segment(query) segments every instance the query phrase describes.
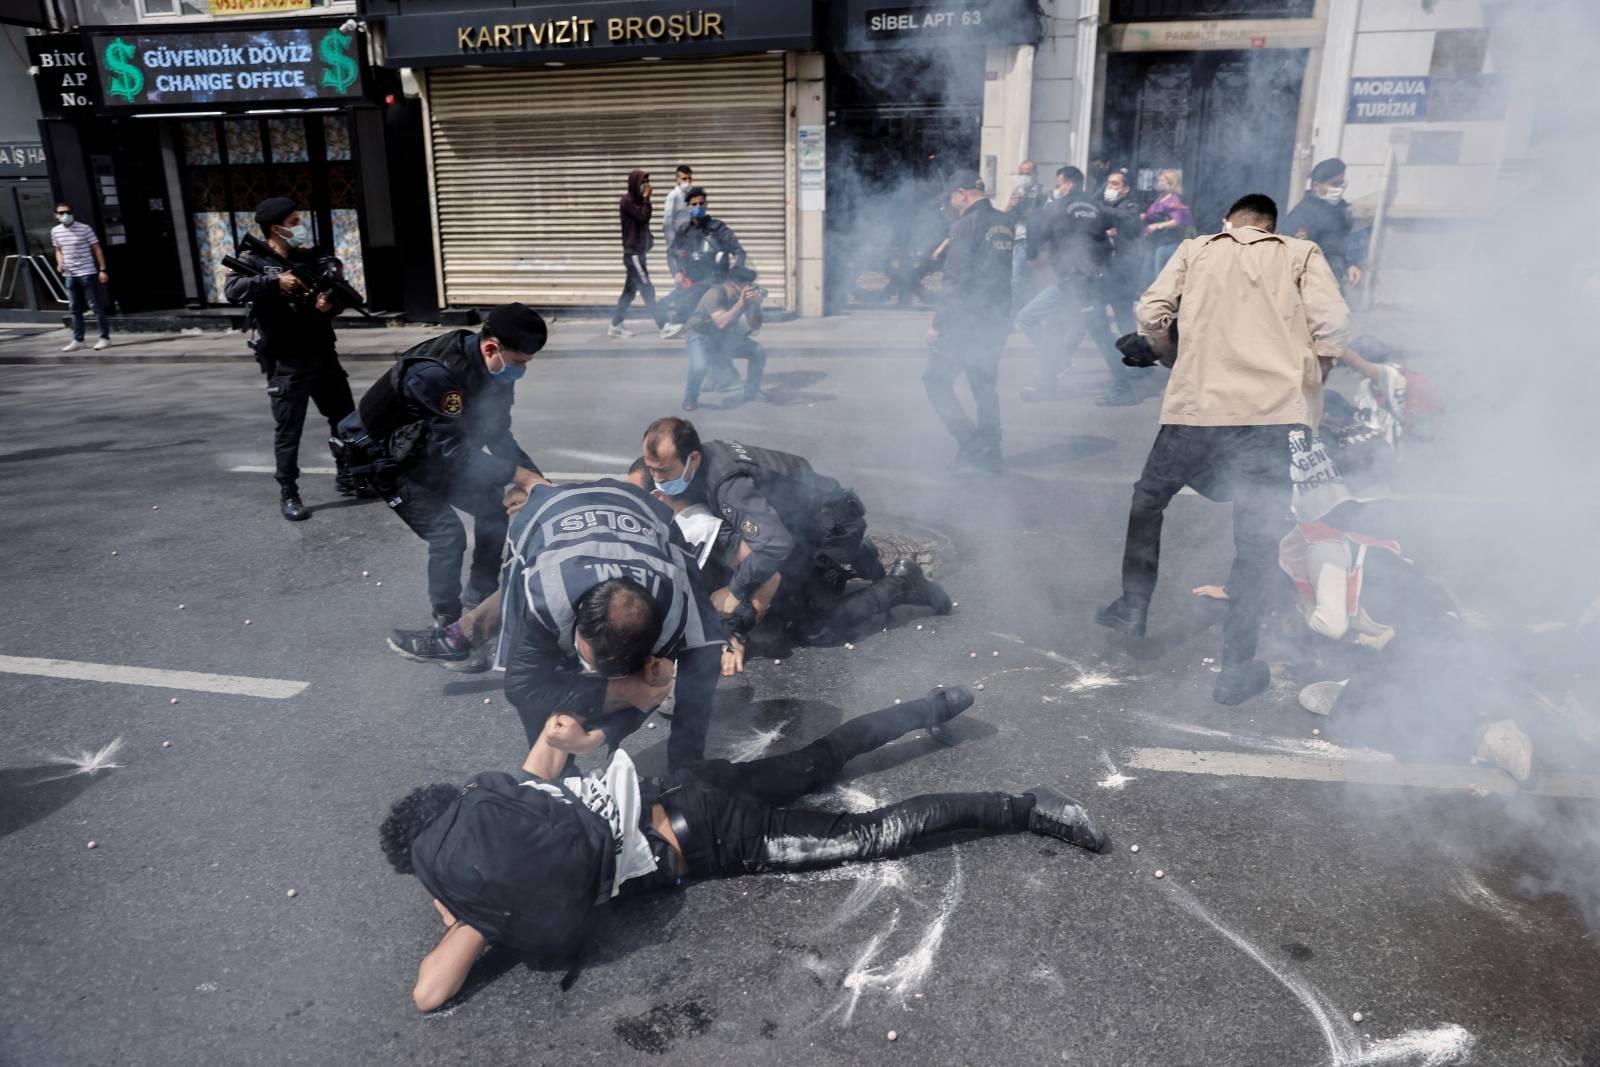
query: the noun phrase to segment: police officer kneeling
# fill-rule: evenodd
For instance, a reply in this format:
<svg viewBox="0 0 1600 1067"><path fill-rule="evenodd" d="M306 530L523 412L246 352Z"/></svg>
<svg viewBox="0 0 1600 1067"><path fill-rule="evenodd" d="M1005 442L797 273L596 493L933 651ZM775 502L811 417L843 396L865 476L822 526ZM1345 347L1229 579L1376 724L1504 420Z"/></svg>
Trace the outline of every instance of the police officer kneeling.
<svg viewBox="0 0 1600 1067"><path fill-rule="evenodd" d="M864 506L855 492L820 474L803 457L735 442L701 441L692 422L676 417L663 417L647 427L643 443L644 464L659 494L703 504L734 532L740 544L728 587L711 593L711 600L735 636L743 641L761 618L751 596L775 575L781 576L772 609L807 642L843 639L900 604L919 604L948 615L954 605L943 589L926 578L914 560L902 559L886 574L874 545L865 536ZM852 578L864 579L869 585L846 591Z"/></svg>
<svg viewBox="0 0 1600 1067"><path fill-rule="evenodd" d="M500 501L505 484L513 482L525 489L549 484L510 432L514 385L548 337L545 323L537 313L518 302L493 308L478 334L461 329L413 347L368 389L356 411L339 424L339 439L354 461L353 469L381 493L398 516L428 544L428 589L435 626L426 630L394 631L388 645L404 657L469 670L487 669L487 659L476 655L458 626L463 607L461 572L467 536L455 508L474 518L474 544L466 596L474 605L496 592L508 521Z"/></svg>
<svg viewBox="0 0 1600 1067"><path fill-rule="evenodd" d="M229 271L223 288L229 302L249 307L258 335L252 344L263 373L268 376L268 393L275 425L274 439L275 471L280 488L280 510L285 520L300 521L311 517L298 493L298 453L308 402L314 402L332 431L355 407L346 373L338 361L332 319L341 309L330 293L314 294L293 274L253 252L240 251L237 258L256 272L252 276ZM274 252L296 264L316 264L327 258L308 248L309 232L293 200L277 196L259 203L254 218ZM336 489L346 495L357 492L354 482L336 451Z"/></svg>

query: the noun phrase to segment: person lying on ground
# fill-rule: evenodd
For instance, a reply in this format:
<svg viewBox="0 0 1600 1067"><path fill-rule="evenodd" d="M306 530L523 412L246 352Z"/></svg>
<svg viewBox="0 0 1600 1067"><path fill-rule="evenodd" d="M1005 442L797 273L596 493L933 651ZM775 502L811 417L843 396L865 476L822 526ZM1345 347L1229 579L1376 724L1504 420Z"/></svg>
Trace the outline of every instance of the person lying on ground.
<svg viewBox="0 0 1600 1067"><path fill-rule="evenodd" d="M943 687L921 698L856 717L798 751L741 763L710 759L681 767L664 777L640 777L626 751L614 750L605 769L583 777L573 769L572 757L594 751L608 739L578 716L559 711L546 719L517 777L499 771L475 775L464 788L440 783L414 789L392 807L380 830L381 849L396 872L415 875L431 895L446 932L420 965L412 999L423 1012L440 1008L460 990L479 955L491 944L534 958L574 959L592 933L590 917L597 906L616 897L677 889L689 880L820 868L903 855L955 830L997 834L1026 831L1059 839L1098 854L1110 851L1110 840L1078 802L1045 784L1019 794L981 792L923 795L863 813L842 813L792 806L801 798L827 785L849 761L918 728L934 731L974 703L969 690Z"/></svg>

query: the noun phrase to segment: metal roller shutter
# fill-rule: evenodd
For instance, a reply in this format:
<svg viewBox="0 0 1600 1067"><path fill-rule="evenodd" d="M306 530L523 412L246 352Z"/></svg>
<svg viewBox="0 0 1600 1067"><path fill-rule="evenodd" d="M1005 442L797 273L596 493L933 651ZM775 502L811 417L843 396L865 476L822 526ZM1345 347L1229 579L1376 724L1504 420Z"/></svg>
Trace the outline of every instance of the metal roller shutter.
<svg viewBox="0 0 1600 1067"><path fill-rule="evenodd" d="M670 284L659 234L660 216L676 164L688 162L707 191L712 213L733 228L771 295L771 305L786 307L786 133L784 56L760 56L686 61L615 64L554 70L454 69L431 71L427 79L428 126L443 303L456 306L487 305L516 300L552 307L614 303L623 283L618 206L629 170L643 166L653 177L656 242L648 263L660 289Z"/></svg>

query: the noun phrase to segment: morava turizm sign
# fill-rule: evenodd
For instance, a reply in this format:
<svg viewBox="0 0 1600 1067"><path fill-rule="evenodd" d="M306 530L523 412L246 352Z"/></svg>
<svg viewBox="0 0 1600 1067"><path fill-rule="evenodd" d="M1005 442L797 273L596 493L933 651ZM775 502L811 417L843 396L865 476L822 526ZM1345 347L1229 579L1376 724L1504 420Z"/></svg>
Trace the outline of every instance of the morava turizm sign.
<svg viewBox="0 0 1600 1067"><path fill-rule="evenodd" d="M102 105L109 108L180 106L333 100L361 96L360 51L353 37L332 26L197 33L96 35L89 39L100 77Z"/></svg>
<svg viewBox="0 0 1600 1067"><path fill-rule="evenodd" d="M1429 76L1409 76L1405 77L1365 77L1352 79L1346 118L1347 123L1361 123L1423 121L1427 116L1430 82Z"/></svg>

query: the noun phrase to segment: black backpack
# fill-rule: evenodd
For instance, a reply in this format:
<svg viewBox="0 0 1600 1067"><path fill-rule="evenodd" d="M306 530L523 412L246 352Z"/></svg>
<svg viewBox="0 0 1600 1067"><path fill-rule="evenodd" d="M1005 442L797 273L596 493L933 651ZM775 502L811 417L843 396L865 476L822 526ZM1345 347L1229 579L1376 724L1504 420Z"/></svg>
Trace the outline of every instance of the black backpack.
<svg viewBox="0 0 1600 1067"><path fill-rule="evenodd" d="M474 927L491 942L528 956L557 961L576 959L583 946L587 921L594 906L610 899L615 872L615 848L611 825L558 783L520 784L506 772L485 772L472 777L454 803L430 823L412 844L412 862L419 881L458 919Z"/></svg>

